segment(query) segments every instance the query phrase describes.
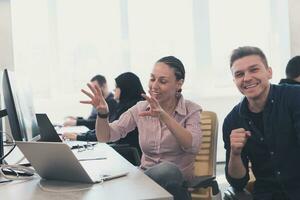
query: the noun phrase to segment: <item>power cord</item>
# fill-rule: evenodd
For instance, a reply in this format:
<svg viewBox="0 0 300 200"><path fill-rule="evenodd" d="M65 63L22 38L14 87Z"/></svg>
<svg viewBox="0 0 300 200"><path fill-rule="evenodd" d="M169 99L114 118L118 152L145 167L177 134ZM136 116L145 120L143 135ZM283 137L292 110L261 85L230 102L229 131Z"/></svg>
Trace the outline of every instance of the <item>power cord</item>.
<svg viewBox="0 0 300 200"><path fill-rule="evenodd" d="M1 134L5 133L6 135L6 136L10 137L11 141L13 141L12 148L4 155L0 158L0 162L1 162L15 149L16 145L12 137L4 131L0 131L0 135Z"/></svg>
<svg viewBox="0 0 300 200"><path fill-rule="evenodd" d="M25 180L32 179L34 176L35 172L33 169L26 167L18 165L1 165L0 168L0 173L5 179L10 180Z"/></svg>
<svg viewBox="0 0 300 200"><path fill-rule="evenodd" d="M33 169L20 165L13 165L4 164L0 165L0 173L4 179L5 178L7 181L16 180L25 180L32 179L34 176L35 172ZM0 160L3 164L4 159L15 149L16 145L15 141L13 139L10 135L3 131L0 131L1 134L4 133L9 137L12 142L12 148L4 155L0 158ZM23 157L19 162L23 160L25 158ZM6 181L1 181L4 182Z"/></svg>
<svg viewBox="0 0 300 200"><path fill-rule="evenodd" d="M13 141L8 145L5 146L12 146L12 147L5 155L0 158L0 161L5 164L6 164L6 163L4 159L15 149L16 145L16 144L12 136L3 131L0 131L0 133L5 133L7 137L8 136L10 140L11 141ZM25 159L24 154L22 158L20 158L17 162L16 160L16 164L20 163ZM24 167L26 165L31 166L27 164L23 164Z"/></svg>

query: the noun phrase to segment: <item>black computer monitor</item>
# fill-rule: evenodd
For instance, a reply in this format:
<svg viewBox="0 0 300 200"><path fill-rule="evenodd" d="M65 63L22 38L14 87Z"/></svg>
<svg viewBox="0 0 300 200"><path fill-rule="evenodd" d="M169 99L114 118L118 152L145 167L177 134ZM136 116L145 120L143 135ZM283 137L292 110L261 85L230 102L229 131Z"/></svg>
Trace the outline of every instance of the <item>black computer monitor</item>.
<svg viewBox="0 0 300 200"><path fill-rule="evenodd" d="M26 141L37 140L39 137L39 129L36 118L34 110L32 103L32 98L31 94L27 95L25 91L19 92L18 91L15 78L13 73L5 69L3 73L3 77L2 84L3 89L4 103L8 117L12 135L15 141Z"/></svg>

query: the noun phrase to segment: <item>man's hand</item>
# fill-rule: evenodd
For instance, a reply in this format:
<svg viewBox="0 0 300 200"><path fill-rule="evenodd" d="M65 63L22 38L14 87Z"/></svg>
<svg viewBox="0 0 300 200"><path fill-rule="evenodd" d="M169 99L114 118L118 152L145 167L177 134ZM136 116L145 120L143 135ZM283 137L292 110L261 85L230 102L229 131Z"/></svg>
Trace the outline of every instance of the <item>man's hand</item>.
<svg viewBox="0 0 300 200"><path fill-rule="evenodd" d="M243 128L239 128L231 131L230 138L231 150L231 154L237 156L241 154L242 150L244 147L248 139L251 135L251 132L249 131L247 131Z"/></svg>
<svg viewBox="0 0 300 200"><path fill-rule="evenodd" d="M71 140L73 141L77 140L77 134L76 133L72 133L68 132L70 133L63 133L62 138L65 140Z"/></svg>
<svg viewBox="0 0 300 200"><path fill-rule="evenodd" d="M70 117L69 116L63 124L63 126L75 126L77 122L78 121L74 118Z"/></svg>

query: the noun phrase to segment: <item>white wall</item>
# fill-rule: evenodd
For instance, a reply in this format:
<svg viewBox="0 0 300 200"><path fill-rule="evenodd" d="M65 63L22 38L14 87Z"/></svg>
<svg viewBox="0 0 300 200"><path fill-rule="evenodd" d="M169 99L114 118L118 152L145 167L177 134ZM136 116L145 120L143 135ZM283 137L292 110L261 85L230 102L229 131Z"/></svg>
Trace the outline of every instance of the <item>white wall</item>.
<svg viewBox="0 0 300 200"><path fill-rule="evenodd" d="M11 18L11 13L10 0L0 0L0 69L6 68L13 69L14 60L13 59L13 52L12 39Z"/></svg>
<svg viewBox="0 0 300 200"><path fill-rule="evenodd" d="M300 32L300 1L298 0L289 0L289 18L290 32L290 36L291 40L290 41L291 51L291 55L292 57L298 55L300 55L300 36L299 38Z"/></svg>
<svg viewBox="0 0 300 200"><path fill-rule="evenodd" d="M217 156L217 161L225 161L225 156L224 145L222 135L222 129L223 121L226 116L232 109L241 99L241 96L225 96L218 98L214 97L204 98L206 97L200 98L197 102L201 105L204 110L208 110L216 112L218 117L219 123L218 141L217 148L218 153Z"/></svg>
<svg viewBox="0 0 300 200"><path fill-rule="evenodd" d="M14 68L13 48L12 35L11 11L11 9L10 0L0 0L0 70L4 69L5 68L13 70ZM7 132L10 132L9 126L8 119L7 117L0 119L4 121L3 125L3 129ZM4 108L2 93L1 95L0 104L0 109ZM0 73L1 77L0 76L0 81L2 84L2 73Z"/></svg>

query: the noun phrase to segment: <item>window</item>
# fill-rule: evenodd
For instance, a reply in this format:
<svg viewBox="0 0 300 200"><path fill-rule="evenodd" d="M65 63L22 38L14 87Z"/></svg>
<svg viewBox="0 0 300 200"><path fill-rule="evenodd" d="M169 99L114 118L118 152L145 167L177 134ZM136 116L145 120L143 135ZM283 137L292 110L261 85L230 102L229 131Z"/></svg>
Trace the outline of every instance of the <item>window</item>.
<svg viewBox="0 0 300 200"><path fill-rule="evenodd" d="M15 71L21 75L19 79L30 81L33 89L36 110L48 113L53 120L57 121L67 115L88 115L90 107L79 104L79 100L87 98L80 93L80 89L96 74L102 74L106 76L110 89L114 87L114 78L121 73L127 71L133 71L140 77L146 91L148 81L153 64L160 58L167 55L174 55L181 59L186 67L186 79L183 92L185 97L201 104L204 109L217 112L220 122L241 97L233 83L229 67L229 57L232 50L239 46L247 45L258 46L265 52L274 73L273 82L277 83L283 75L283 67L289 58L288 1L272 0L254 0L250 1L230 0L223 1L217 0L189 0L185 1L163 0L105 0L28 0L26 1L12 1L12 17ZM218 149L223 149L221 141Z"/></svg>

